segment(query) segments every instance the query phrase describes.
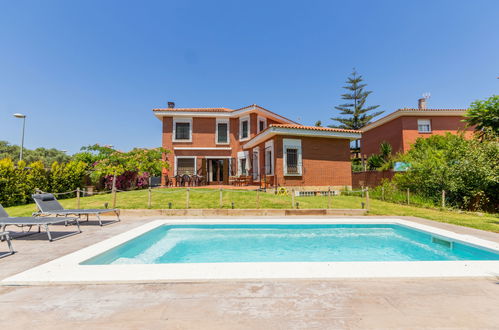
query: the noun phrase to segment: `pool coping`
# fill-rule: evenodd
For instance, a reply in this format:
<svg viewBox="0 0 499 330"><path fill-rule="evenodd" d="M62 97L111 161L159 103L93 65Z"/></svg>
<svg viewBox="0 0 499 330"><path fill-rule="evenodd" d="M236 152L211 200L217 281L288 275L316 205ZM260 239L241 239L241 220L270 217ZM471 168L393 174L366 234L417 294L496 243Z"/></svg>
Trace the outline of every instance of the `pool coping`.
<svg viewBox="0 0 499 330"><path fill-rule="evenodd" d="M78 264L153 229L164 224L198 225L203 224L398 224L464 243L499 252L499 243L486 240L465 234L461 234L408 220L393 218L337 218L333 219L303 218L294 218L250 219L246 218L230 219L196 219L158 219L95 244L7 278L0 281L0 285L35 285L70 284L136 283L180 282L222 280L289 279L327 279L350 278L417 278L440 277L499 277L499 261L446 261L362 262L257 262L223 263L112 265L80 265Z"/></svg>

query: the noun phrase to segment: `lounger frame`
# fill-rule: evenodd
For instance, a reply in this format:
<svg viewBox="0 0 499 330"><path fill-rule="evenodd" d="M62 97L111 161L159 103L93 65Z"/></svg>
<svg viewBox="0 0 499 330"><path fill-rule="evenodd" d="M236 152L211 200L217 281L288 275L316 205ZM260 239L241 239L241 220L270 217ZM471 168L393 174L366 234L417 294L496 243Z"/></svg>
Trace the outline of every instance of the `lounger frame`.
<svg viewBox="0 0 499 330"><path fill-rule="evenodd" d="M10 236L8 232L0 232L0 241L6 241L10 252L0 255L0 259L1 258L14 254L15 252L13 248L13 247Z"/></svg>
<svg viewBox="0 0 499 330"><path fill-rule="evenodd" d="M39 211L33 213L33 216L57 216L55 217L64 216L72 216L70 215L77 216L80 220L82 216L86 216L86 220L89 221L89 216L92 215L96 216L100 226L104 225L101 219L100 215L103 213L107 213L111 212L115 213L117 217L117 221L112 221L106 224L110 224L116 222L120 222L120 214L119 209L64 209L57 200L53 194L45 194L51 196L56 204L61 209L57 209L47 210L43 204L43 200L40 200L39 196L44 194L34 194L32 196L36 204Z"/></svg>
<svg viewBox="0 0 499 330"><path fill-rule="evenodd" d="M41 227L43 227L47 234L48 240L52 242L52 241L75 235L82 232L80 226L78 218L63 218L53 217L49 218L43 217L11 217L7 218L0 218L0 231L6 231L7 226L15 226L23 228L25 227L29 227L28 231L24 234L18 235L15 237L22 237L35 234L41 232ZM49 226L56 224L63 223L67 226L69 222L74 222L77 227L77 231L69 233L65 235L58 237L54 239L50 231ZM38 232L31 232L31 228L34 226L38 226Z"/></svg>

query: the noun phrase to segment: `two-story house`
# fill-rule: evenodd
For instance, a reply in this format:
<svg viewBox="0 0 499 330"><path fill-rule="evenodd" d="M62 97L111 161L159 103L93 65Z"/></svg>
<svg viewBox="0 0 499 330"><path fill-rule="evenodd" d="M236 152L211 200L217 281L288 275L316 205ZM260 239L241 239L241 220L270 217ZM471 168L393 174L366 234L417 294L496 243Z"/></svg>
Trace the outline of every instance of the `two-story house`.
<svg viewBox="0 0 499 330"><path fill-rule="evenodd" d="M154 115L162 121L162 146L171 152L167 156L171 168L164 172L163 183L167 177L172 178L178 175L201 175L207 184L229 184L229 177L249 176L253 184L265 184L272 187L283 186L292 186L306 189L323 190L328 188L351 187L350 141L360 138L360 131L317 127L303 126L285 117L257 105L253 105L234 110L226 108L177 108L170 101L168 108L153 109Z"/></svg>
<svg viewBox="0 0 499 330"><path fill-rule="evenodd" d="M463 120L467 109L430 109L426 108L426 101L424 98L419 100L417 109L400 109L381 118L367 125L361 129L362 137L360 141L361 153L364 157L379 153L380 144L387 141L392 147L392 153L394 154L399 152L404 153L408 151L417 138L425 138L437 134L442 135L446 133L458 134L459 132L463 132L467 138L473 134L473 127L467 127Z"/></svg>

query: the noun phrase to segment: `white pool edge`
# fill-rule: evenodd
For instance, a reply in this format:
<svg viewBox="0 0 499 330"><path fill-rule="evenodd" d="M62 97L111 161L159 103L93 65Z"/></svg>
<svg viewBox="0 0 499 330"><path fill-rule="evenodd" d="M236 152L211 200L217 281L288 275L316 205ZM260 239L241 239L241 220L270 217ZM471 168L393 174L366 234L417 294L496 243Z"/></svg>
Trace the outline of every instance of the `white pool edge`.
<svg viewBox="0 0 499 330"><path fill-rule="evenodd" d="M399 262L274 262L169 264L127 265L80 265L80 263L128 241L157 227L166 224L321 224L398 224L482 248L499 251L499 244L469 235L465 235L401 219L380 219L340 218L334 219L275 218L271 219L222 219L214 221L210 219L198 219L154 220L141 226L49 262L0 281L0 285L37 285L79 283L133 283L193 281L229 280L280 279L323 279L346 278L416 278L439 277L499 277L499 261L421 261Z"/></svg>

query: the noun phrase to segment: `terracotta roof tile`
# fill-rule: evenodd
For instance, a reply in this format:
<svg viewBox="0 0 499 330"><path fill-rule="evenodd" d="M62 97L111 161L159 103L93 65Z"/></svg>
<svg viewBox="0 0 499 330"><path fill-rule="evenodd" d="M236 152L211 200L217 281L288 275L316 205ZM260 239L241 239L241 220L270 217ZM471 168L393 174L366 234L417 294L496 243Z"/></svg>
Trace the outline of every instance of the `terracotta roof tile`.
<svg viewBox="0 0 499 330"><path fill-rule="evenodd" d="M181 111L200 112L233 112L234 110L226 108L155 108L157 109L153 109L153 111Z"/></svg>
<svg viewBox="0 0 499 330"><path fill-rule="evenodd" d="M428 108L424 109L414 108L402 108L397 110L398 111L419 111L423 112L428 111L465 111L468 109L444 109Z"/></svg>
<svg viewBox="0 0 499 330"><path fill-rule="evenodd" d="M254 107L259 108L268 112L276 116L284 119L290 122L297 123L292 120L260 106L255 104L251 104L253 105L246 106L242 108L235 109L223 108L157 108L153 109L154 112L165 111L176 111L183 112L181 111L196 112L215 112L213 113L220 112L230 113L233 112L243 110Z"/></svg>
<svg viewBox="0 0 499 330"><path fill-rule="evenodd" d="M361 131L357 130L344 129L336 128L323 127L313 126L296 125L286 124L272 124L268 126L270 127L291 128L297 129L310 130L324 131L333 132L340 132L357 133L361 133Z"/></svg>

